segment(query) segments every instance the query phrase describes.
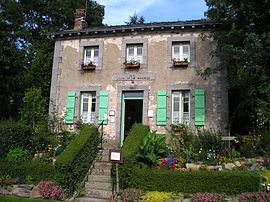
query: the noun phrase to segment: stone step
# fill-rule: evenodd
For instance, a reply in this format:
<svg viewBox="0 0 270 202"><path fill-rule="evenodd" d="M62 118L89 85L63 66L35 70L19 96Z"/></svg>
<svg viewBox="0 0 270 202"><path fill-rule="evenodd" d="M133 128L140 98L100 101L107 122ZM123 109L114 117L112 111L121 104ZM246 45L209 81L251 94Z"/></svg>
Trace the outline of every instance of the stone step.
<svg viewBox="0 0 270 202"><path fill-rule="evenodd" d="M109 156L107 155L104 156L103 154L100 158L100 161L98 162L109 162Z"/></svg>
<svg viewBox="0 0 270 202"><path fill-rule="evenodd" d="M109 175L89 175L88 178L88 182L109 182L110 184L111 180L111 176Z"/></svg>
<svg viewBox="0 0 270 202"><path fill-rule="evenodd" d="M103 199L110 199L112 195L112 191L95 189L90 189L92 190L86 190L86 196L89 197Z"/></svg>
<svg viewBox="0 0 270 202"><path fill-rule="evenodd" d="M112 200L108 199L97 198L87 197L82 197L74 199L74 201L72 202L109 202Z"/></svg>
<svg viewBox="0 0 270 202"><path fill-rule="evenodd" d="M99 168L101 169L97 168L93 168L91 174L96 175L110 175L111 173L111 168Z"/></svg>
<svg viewBox="0 0 270 202"><path fill-rule="evenodd" d="M95 162L94 167L94 168L101 169L111 168L111 166L112 164L108 162Z"/></svg>
<svg viewBox="0 0 270 202"><path fill-rule="evenodd" d="M103 149L100 153L105 156L109 156L109 149Z"/></svg>
<svg viewBox="0 0 270 202"><path fill-rule="evenodd" d="M86 182L85 184L85 188L86 190L93 189L108 190L108 191L112 190L112 184L109 182Z"/></svg>

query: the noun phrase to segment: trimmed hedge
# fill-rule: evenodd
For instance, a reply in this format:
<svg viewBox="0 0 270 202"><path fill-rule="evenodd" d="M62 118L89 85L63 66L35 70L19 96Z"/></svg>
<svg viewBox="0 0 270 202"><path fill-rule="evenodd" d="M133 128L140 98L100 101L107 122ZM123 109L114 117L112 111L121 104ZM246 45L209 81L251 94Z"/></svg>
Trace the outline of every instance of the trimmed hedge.
<svg viewBox="0 0 270 202"><path fill-rule="evenodd" d="M261 187L260 182L260 177L259 173L257 173L246 171L238 171L204 172L181 172L175 171L153 170L147 167L134 166L133 168L128 170L129 173L121 173L120 178L125 176L124 182L126 183L123 188L137 188L150 191L180 192L185 193L194 193L198 192L207 193L225 193L230 195L239 194L245 192L254 192L259 191ZM123 178L121 181L123 182Z"/></svg>
<svg viewBox="0 0 270 202"><path fill-rule="evenodd" d="M150 130L149 126L144 125L140 124L134 124L124 143L122 148L124 153L124 158L127 159L131 156L138 153L139 151L139 147L141 144L143 138Z"/></svg>
<svg viewBox="0 0 270 202"><path fill-rule="evenodd" d="M0 128L0 158L5 158L6 154L8 153L10 149L21 147L30 150L32 149L31 137L33 136L33 132L30 127L27 126L20 123L13 123L15 124L10 124L2 125Z"/></svg>
<svg viewBox="0 0 270 202"><path fill-rule="evenodd" d="M123 149L124 157L124 164L119 166L120 183L121 185L129 183L130 178L130 174L132 171L134 165L138 164L136 155L139 153L139 148L141 144L143 139L147 134L150 130L149 126L135 123L129 133L129 134L125 140L122 149Z"/></svg>
<svg viewBox="0 0 270 202"><path fill-rule="evenodd" d="M19 178L26 179L28 175L32 177L33 182L39 182L40 180L53 179L54 179L55 174L55 170L53 165L51 164L43 163L36 161L28 161L24 162L0 162L0 176L6 176L8 175L13 178Z"/></svg>
<svg viewBox="0 0 270 202"><path fill-rule="evenodd" d="M61 155L57 159L55 164L55 168L57 172L56 180L63 188L73 192L85 176L89 169L98 152L98 147L100 140L99 134L95 127L86 126L82 128L80 133L67 147Z"/></svg>

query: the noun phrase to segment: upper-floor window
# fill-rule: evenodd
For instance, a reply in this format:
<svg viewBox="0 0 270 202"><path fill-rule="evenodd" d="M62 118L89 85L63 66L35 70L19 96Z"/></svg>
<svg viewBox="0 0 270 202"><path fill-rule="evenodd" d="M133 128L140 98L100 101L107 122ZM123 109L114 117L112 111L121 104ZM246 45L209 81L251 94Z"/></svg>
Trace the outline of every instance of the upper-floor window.
<svg viewBox="0 0 270 202"><path fill-rule="evenodd" d="M81 93L81 106L80 115L83 123L93 123L95 118L96 110L96 93L94 92L83 92L85 93Z"/></svg>
<svg viewBox="0 0 270 202"><path fill-rule="evenodd" d="M190 43L188 42L173 42L172 45L172 61L177 62L190 62Z"/></svg>
<svg viewBox="0 0 270 202"><path fill-rule="evenodd" d="M97 46L87 46L89 47L84 47L84 56L83 61L84 65L93 65L98 66L99 56L99 47Z"/></svg>
<svg viewBox="0 0 270 202"><path fill-rule="evenodd" d="M189 123L190 117L190 91L184 90L180 91L173 91L172 94L172 123L174 124L185 123Z"/></svg>
<svg viewBox="0 0 270 202"><path fill-rule="evenodd" d="M143 44L128 44L126 48L126 62L129 63L138 62L136 63L142 64L143 58Z"/></svg>

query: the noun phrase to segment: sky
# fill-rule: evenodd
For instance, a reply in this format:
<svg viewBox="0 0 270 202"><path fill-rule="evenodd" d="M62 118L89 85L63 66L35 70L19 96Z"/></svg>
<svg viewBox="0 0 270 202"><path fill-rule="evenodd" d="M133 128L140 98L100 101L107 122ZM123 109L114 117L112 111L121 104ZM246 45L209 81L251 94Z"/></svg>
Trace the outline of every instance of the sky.
<svg viewBox="0 0 270 202"><path fill-rule="evenodd" d="M139 16L144 16L146 22L158 22L167 21L188 20L192 20L204 18L204 12L208 9L204 0L95 0L100 4L105 6L105 16L103 22L108 25L121 25L128 21L130 15L132 15L135 13Z"/></svg>

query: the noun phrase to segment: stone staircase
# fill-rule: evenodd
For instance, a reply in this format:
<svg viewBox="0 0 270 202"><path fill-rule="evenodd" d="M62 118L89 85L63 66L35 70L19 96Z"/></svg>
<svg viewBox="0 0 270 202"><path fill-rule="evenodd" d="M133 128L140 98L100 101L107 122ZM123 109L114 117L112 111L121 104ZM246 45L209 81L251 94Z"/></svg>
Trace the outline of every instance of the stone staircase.
<svg viewBox="0 0 270 202"><path fill-rule="evenodd" d="M102 149L104 150L100 150L98 159L95 161L92 167L85 183L85 193L84 197L77 198L73 201L75 202L107 202L111 201L112 193L112 189L111 168L111 164L109 161L109 149Z"/></svg>

